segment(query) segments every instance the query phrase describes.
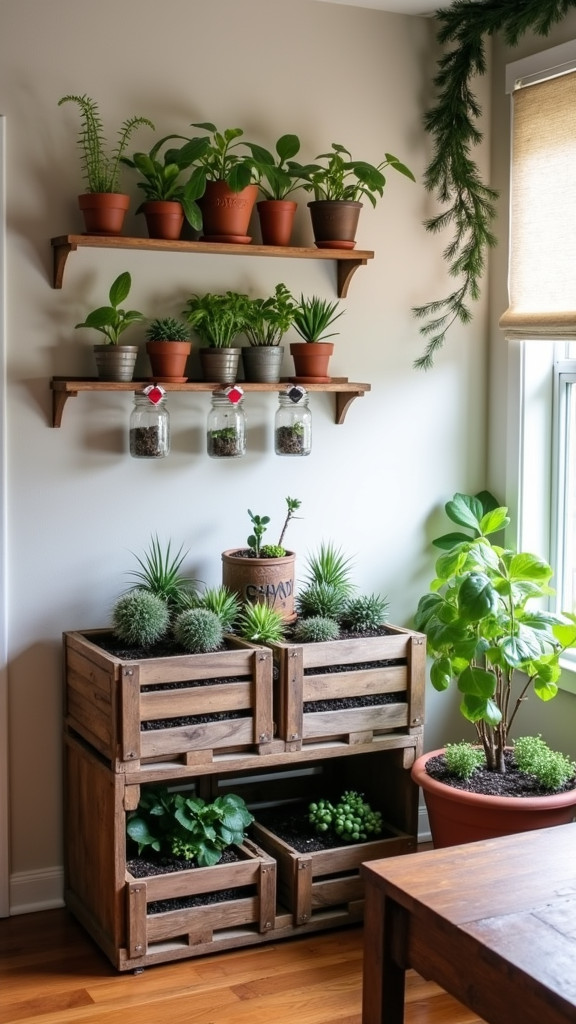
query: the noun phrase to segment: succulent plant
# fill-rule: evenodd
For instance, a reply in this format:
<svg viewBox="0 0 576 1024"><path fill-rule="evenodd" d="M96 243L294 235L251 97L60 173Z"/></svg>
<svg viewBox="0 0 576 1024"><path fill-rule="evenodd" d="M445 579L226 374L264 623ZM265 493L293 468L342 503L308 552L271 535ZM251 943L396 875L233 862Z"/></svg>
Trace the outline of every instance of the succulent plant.
<svg viewBox="0 0 576 1024"><path fill-rule="evenodd" d="M304 617L319 616L340 621L344 613L347 603L347 594L338 587L332 584L321 582L313 582L296 596L296 606L299 616Z"/></svg>
<svg viewBox="0 0 576 1024"><path fill-rule="evenodd" d="M264 603L245 604L238 620L238 631L240 636L255 643L279 642L284 638L285 626L281 613Z"/></svg>
<svg viewBox="0 0 576 1024"><path fill-rule="evenodd" d="M173 317L164 317L151 320L146 330L146 338L150 341L172 341L185 342L189 340L190 335L190 331L187 325L180 319Z"/></svg>
<svg viewBox="0 0 576 1024"><path fill-rule="evenodd" d="M141 568L130 574L136 582L134 588L148 591L164 599L172 615L189 605L189 596L195 593L196 581L182 574L181 567L187 553L181 546L176 554L172 556L170 540L164 549L157 536L152 536L149 550L141 557L135 556Z"/></svg>
<svg viewBox="0 0 576 1024"><path fill-rule="evenodd" d="M347 604L344 615L345 624L350 629L361 632L368 632L376 630L386 622L389 603L385 597L375 594L353 597Z"/></svg>
<svg viewBox="0 0 576 1024"><path fill-rule="evenodd" d="M340 636L340 627L337 621L331 618L320 616L310 616L312 617L300 619L296 623L293 632L293 639L297 642L307 643L310 642L323 642L335 640Z"/></svg>
<svg viewBox="0 0 576 1024"><path fill-rule="evenodd" d="M240 598L225 586L221 585L216 587L206 589L203 594L195 596L193 606L210 610L217 615L220 620L224 632L231 632L239 615L240 607Z"/></svg>
<svg viewBox="0 0 576 1024"><path fill-rule="evenodd" d="M222 623L216 613L206 608L192 608L180 612L175 621L173 629L175 638L180 645L187 651L191 653L205 653L219 649L223 641L223 632Z"/></svg>
<svg viewBox="0 0 576 1024"><path fill-rule="evenodd" d="M122 640L131 645L150 646L167 634L170 622L170 615L166 601L159 596L143 589L135 589L119 597L113 609L112 619L114 633Z"/></svg>

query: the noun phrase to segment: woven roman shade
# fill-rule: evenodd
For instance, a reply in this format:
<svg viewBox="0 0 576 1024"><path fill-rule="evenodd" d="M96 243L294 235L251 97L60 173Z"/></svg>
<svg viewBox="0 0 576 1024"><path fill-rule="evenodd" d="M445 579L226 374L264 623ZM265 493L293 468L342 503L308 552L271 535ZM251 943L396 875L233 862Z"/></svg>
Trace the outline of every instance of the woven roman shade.
<svg viewBox="0 0 576 1024"><path fill-rule="evenodd" d="M508 336L576 338L576 71L564 74L515 89L513 93L513 122L510 231L509 306L499 322Z"/></svg>

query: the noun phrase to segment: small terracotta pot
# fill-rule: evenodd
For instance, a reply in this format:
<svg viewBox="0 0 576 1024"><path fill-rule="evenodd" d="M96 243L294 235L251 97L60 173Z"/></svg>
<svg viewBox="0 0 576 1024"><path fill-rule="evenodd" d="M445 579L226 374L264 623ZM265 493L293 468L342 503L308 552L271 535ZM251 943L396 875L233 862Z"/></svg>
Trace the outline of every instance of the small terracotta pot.
<svg viewBox="0 0 576 1024"><path fill-rule="evenodd" d="M442 748L427 753L416 759L411 770L412 780L422 788L428 814L434 847L441 848L568 823L576 818L576 789L565 792L538 797L499 797L467 792L444 784L432 778L426 771L426 760L444 753Z"/></svg>
<svg viewBox="0 0 576 1024"><path fill-rule="evenodd" d="M142 208L146 221L149 238L173 240L179 240L184 222L184 211L181 203L176 201L161 201L149 201L143 204Z"/></svg>
<svg viewBox="0 0 576 1024"><path fill-rule="evenodd" d="M236 193L223 181L207 181L204 195L197 201L202 213L203 223L203 239L209 241L248 244L253 240L247 234L252 213L258 194L258 185L250 185Z"/></svg>
<svg viewBox="0 0 576 1024"><path fill-rule="evenodd" d="M222 584L232 591L238 594L242 601L250 603L265 603L280 613L285 621L290 622L295 621L294 600L295 552L288 551L285 556L277 558L258 558L246 557L237 554L238 549L230 549L222 552Z"/></svg>
<svg viewBox="0 0 576 1024"><path fill-rule="evenodd" d="M191 342L165 341L147 341L146 350L150 360L153 380L176 383L187 381L186 370L186 364L191 348Z"/></svg>
<svg viewBox="0 0 576 1024"><path fill-rule="evenodd" d="M128 195L117 193L86 193L78 197L79 207L83 214L86 231L90 235L118 235L122 233L125 217L129 207L130 199Z"/></svg>
<svg viewBox="0 0 576 1024"><path fill-rule="evenodd" d="M332 379L327 373L330 359L333 353L334 344L329 342L303 342L290 344L290 352L294 361L295 375L292 379L297 382L306 383L329 383Z"/></svg>
<svg viewBox="0 0 576 1024"><path fill-rule="evenodd" d="M258 214L263 245L290 246L294 220L297 208L297 203L289 200L264 200L256 204Z"/></svg>

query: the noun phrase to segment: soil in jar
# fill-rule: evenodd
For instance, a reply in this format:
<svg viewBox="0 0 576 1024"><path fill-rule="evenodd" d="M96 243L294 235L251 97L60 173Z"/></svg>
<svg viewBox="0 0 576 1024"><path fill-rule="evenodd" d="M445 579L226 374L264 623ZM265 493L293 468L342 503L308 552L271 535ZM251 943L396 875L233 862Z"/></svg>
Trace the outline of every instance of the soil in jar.
<svg viewBox="0 0 576 1024"><path fill-rule="evenodd" d="M215 431L208 431L207 440L208 453L210 456L222 458L239 456L243 454L242 448L238 434L233 428L225 428Z"/></svg>
<svg viewBox="0 0 576 1024"><path fill-rule="evenodd" d="M275 432L275 448L277 453L289 455L300 455L304 454L304 432L301 425L297 424L293 427L281 426Z"/></svg>
<svg viewBox="0 0 576 1024"><path fill-rule="evenodd" d="M133 456L146 458L161 457L165 454L165 450L161 436L160 431L157 426L151 426L147 427L139 427L130 429L130 451Z"/></svg>

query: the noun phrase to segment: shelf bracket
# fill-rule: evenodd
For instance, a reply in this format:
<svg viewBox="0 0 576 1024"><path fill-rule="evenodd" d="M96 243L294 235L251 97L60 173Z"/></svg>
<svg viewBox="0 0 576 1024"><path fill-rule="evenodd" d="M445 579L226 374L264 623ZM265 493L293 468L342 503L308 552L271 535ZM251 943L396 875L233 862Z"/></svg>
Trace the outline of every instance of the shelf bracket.
<svg viewBox="0 0 576 1024"><path fill-rule="evenodd" d="M364 393L363 391L356 391L352 392L337 392L335 396L336 400L336 416L335 421L337 425L343 424L349 408L353 401L358 397L363 397Z"/></svg>
<svg viewBox="0 0 576 1024"><path fill-rule="evenodd" d="M61 390L54 389L52 393L52 426L57 428L61 427L63 412L66 402L69 397L77 397L79 391Z"/></svg>
<svg viewBox="0 0 576 1024"><path fill-rule="evenodd" d="M364 266L368 263L366 259L356 259L356 260L337 261L337 293L339 298L346 298L351 278L359 266Z"/></svg>
<svg viewBox="0 0 576 1024"><path fill-rule="evenodd" d="M61 240L53 240L53 286L56 290L62 288L65 265L69 254L77 249L77 245L64 236Z"/></svg>

